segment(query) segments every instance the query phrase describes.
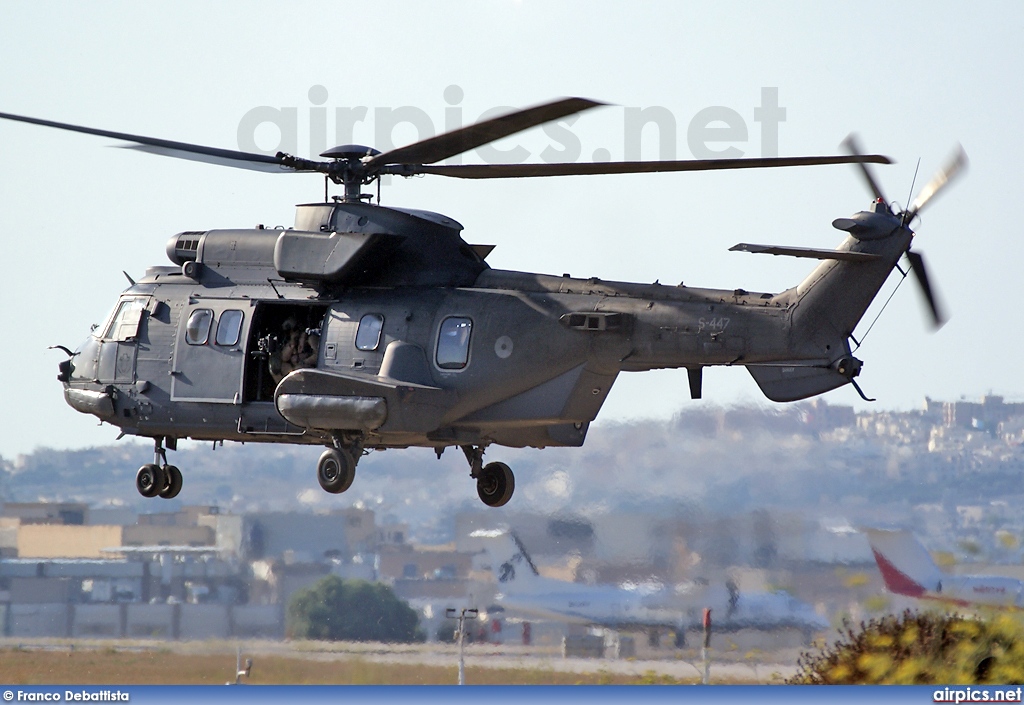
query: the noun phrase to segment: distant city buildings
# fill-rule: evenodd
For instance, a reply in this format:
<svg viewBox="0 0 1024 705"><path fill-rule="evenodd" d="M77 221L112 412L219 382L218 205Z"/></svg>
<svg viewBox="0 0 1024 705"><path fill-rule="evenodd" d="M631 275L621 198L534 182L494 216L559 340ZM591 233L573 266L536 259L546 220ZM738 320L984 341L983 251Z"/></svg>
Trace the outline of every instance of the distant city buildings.
<svg viewBox="0 0 1024 705"><path fill-rule="evenodd" d="M0 634L11 637L66 636L186 638L285 637L285 608L295 592L330 574L386 583L418 609L431 637L442 624L445 607L491 607L496 588L475 530L509 526L522 537L543 575L587 583L679 584L730 580L744 590L785 589L832 618L863 615L899 602L884 594L867 543L855 526L897 524L912 529L951 570L972 562L994 561L1009 572L1024 559L1024 503L1019 499L1024 461L1024 406L991 395L978 402L926 400L920 410L865 412L817 401L784 407L710 410L699 415L691 411L662 426L644 426L624 436L626 443L668 449L653 470L633 468L634 455L623 453L614 469L595 465L592 477L569 473L558 489L571 499L567 510L539 512L523 499L503 510L459 509L430 520L445 542L428 545L415 539L419 530L392 509L383 521L362 503L330 510L228 510L218 505L178 506L164 512L138 513L129 508L68 501L0 502ZM655 487L660 493L638 503L611 489L623 476L636 487ZM28 476L32 465L24 460L5 477L9 489ZM693 493L670 497L670 491L688 482ZM651 427L661 435L645 441Z"/></svg>

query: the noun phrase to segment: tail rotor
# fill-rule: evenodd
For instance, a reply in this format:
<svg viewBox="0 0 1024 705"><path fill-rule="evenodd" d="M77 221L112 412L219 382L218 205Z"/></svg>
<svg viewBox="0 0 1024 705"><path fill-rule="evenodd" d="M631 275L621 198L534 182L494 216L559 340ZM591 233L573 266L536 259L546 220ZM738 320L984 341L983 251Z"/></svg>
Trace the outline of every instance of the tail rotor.
<svg viewBox="0 0 1024 705"><path fill-rule="evenodd" d="M962 146L958 145L943 168L939 170L920 192L909 208L897 214L892 212L892 208L874 177L867 164L862 162L857 165L869 189L874 196L876 204L883 205L888 212L899 217L901 226L909 226L924 207L928 203L939 193L967 166L968 160ZM912 251L908 245L906 255L911 269L928 306L931 316L934 329L937 330L945 324L946 318L938 303L923 257L919 252ZM850 134L841 145L849 154L856 156L863 153L856 135Z"/></svg>
<svg viewBox="0 0 1024 705"><path fill-rule="evenodd" d="M877 201L886 204L888 207L888 202L867 164L863 163L858 163L857 165L869 189L872 193ZM859 139L855 134L852 133L841 143L841 147L852 156L862 156L864 153L860 146Z"/></svg>
<svg viewBox="0 0 1024 705"><path fill-rule="evenodd" d="M923 256L918 252L907 249L906 254L911 266L911 270L914 274L931 313L934 330L940 329L947 320L940 307L930 283Z"/></svg>
<svg viewBox="0 0 1024 705"><path fill-rule="evenodd" d="M909 224L917 215L922 208L943 189L960 173L965 169L969 161L966 154L959 143L945 165L920 192L910 207L905 213L906 218L905 222Z"/></svg>

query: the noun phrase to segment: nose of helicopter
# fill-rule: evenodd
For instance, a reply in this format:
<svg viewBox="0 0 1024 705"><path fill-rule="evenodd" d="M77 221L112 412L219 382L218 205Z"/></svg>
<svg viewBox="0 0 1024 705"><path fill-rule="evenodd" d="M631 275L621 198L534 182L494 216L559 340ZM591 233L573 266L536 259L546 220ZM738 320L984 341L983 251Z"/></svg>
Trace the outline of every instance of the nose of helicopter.
<svg viewBox="0 0 1024 705"><path fill-rule="evenodd" d="M58 363L58 372L57 379L62 383L66 403L77 411L95 416L103 420L108 420L114 417L114 401L111 387L99 388L96 382L96 364L98 340L91 335L74 353L63 345L50 346L66 353L68 357Z"/></svg>
<svg viewBox="0 0 1024 705"><path fill-rule="evenodd" d="M65 384L70 382L73 365L70 357L58 363L58 371L57 380Z"/></svg>

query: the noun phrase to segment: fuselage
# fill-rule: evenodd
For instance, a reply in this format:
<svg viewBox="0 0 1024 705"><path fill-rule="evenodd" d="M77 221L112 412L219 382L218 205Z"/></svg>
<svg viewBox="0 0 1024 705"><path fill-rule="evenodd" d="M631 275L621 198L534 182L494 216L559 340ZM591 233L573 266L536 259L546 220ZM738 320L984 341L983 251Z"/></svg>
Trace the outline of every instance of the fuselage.
<svg viewBox="0 0 1024 705"><path fill-rule="evenodd" d="M498 590L497 598L505 608L530 617L572 623L618 628L663 627L679 631L701 626L705 609L712 609L715 628L721 630L797 628L808 632L827 628L827 622L808 605L784 592L742 592L734 582L712 585L703 580L669 587L658 584L594 585L542 577L519 538L508 529L475 531L472 536L487 539L486 550Z"/></svg>
<svg viewBox="0 0 1024 705"><path fill-rule="evenodd" d="M580 446L619 372L745 364L771 399L801 398L846 384L852 375L840 365L849 355L848 335L909 240L909 234L892 242L848 240L844 248L880 252L873 263L824 262L803 285L777 294L626 283L495 270L458 235L461 226L443 216L354 204L300 206L299 224L309 230L235 230L177 234L167 248L177 267L155 267L123 293L112 314L96 329L61 372L68 404L138 436L327 444L339 432L361 434L363 447L447 446L451 445ZM842 281L852 267L860 279Z"/></svg>
<svg viewBox="0 0 1024 705"><path fill-rule="evenodd" d="M920 599L931 600L962 606L980 606L1018 609L1024 607L1024 582L1017 579L995 575L952 575L941 571L924 548L909 531L866 528L865 532L870 542L873 554L887 588L892 593Z"/></svg>
<svg viewBox="0 0 1024 705"><path fill-rule="evenodd" d="M704 608L711 608L716 630L723 631L746 629L775 629L792 628L815 631L827 628L828 623L808 605L783 592L742 592L703 586L679 594L667 589L652 592L609 585L586 585L541 579L542 585L533 590L503 593L498 599L505 608L534 618L588 625L596 625L622 629L654 627L690 629L700 627Z"/></svg>
<svg viewBox="0 0 1024 705"><path fill-rule="evenodd" d="M111 407L104 420L141 435L246 440L304 432L288 425L275 408L273 393L277 383L258 346L269 335L283 336L282 325L293 319L301 329L320 331L315 360L307 369L378 378L389 344L412 344L422 351L423 364L406 373L404 381L446 390L445 404L417 430L385 423L378 429L385 444L424 444L426 434L440 430L458 439L494 434L516 446L516 435L528 443L538 428L588 423L595 417L619 372L770 358L784 350L784 306L757 296L659 286L623 284L488 270L474 286L448 289L427 288L357 289L326 299L302 284L243 284L212 290L170 269L154 271L124 292L114 311L78 350L68 388L69 401L80 390L111 396ZM452 319L466 327L463 358L445 359L443 325ZM380 327L375 339L357 341L360 325ZM540 445L559 445L559 439L536 436ZM532 389L537 400L515 400Z"/></svg>
<svg viewBox="0 0 1024 705"><path fill-rule="evenodd" d="M1024 607L1024 583L1016 579L999 576L971 576L948 576L924 592L921 597L945 602L949 602L962 606L982 606L1019 609Z"/></svg>

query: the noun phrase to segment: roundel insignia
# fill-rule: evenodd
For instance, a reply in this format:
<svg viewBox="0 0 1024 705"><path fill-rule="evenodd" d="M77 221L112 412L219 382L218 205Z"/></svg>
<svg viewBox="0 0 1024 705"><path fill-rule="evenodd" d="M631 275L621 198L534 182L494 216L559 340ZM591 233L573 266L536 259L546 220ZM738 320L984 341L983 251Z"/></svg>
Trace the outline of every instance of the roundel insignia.
<svg viewBox="0 0 1024 705"><path fill-rule="evenodd" d="M513 340L508 336L500 336L495 343L495 352L498 357L503 359L507 358L512 354L513 348Z"/></svg>

